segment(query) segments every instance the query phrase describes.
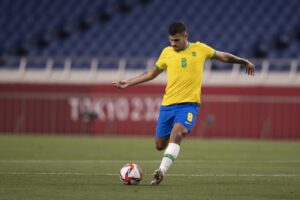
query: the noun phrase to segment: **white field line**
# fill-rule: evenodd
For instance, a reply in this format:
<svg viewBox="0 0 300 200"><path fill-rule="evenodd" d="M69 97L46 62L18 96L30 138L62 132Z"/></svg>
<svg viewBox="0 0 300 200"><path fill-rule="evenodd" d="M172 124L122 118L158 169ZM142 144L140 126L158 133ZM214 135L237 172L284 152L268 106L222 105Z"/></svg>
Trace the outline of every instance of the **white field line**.
<svg viewBox="0 0 300 200"><path fill-rule="evenodd" d="M300 177L300 174L168 174L165 176L174 177ZM0 172L0 175L34 175L59 176L117 176L120 174L114 173L91 173L71 172ZM146 175L153 175L151 174L143 174Z"/></svg>
<svg viewBox="0 0 300 200"><path fill-rule="evenodd" d="M160 160L107 160L0 160L0 163L5 164L59 164L102 164L127 163L133 162L138 164L141 163L145 164L149 163L150 164L159 163L162 161ZM257 164L276 164L295 163L300 163L300 160L176 160L176 163L187 164L252 164L250 163Z"/></svg>

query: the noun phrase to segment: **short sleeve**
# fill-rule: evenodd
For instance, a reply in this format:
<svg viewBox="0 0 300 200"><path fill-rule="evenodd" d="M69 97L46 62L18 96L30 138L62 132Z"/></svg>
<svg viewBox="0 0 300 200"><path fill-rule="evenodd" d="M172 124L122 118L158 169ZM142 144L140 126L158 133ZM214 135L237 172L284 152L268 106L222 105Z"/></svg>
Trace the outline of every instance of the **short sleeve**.
<svg viewBox="0 0 300 200"><path fill-rule="evenodd" d="M158 59L155 64L157 68L159 68L161 70L166 70L167 68L166 59L167 61L166 49L164 49L161 53Z"/></svg>
<svg viewBox="0 0 300 200"><path fill-rule="evenodd" d="M212 59L215 55L216 52L215 49L214 49L211 47L203 43L202 44L203 51L206 53L206 59Z"/></svg>

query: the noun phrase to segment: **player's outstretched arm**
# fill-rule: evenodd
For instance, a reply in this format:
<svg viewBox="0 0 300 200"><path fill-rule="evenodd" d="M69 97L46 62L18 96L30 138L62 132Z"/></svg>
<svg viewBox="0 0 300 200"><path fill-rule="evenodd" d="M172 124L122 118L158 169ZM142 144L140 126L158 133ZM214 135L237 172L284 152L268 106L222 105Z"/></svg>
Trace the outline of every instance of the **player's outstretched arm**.
<svg viewBox="0 0 300 200"><path fill-rule="evenodd" d="M149 81L157 77L162 71L156 67L152 67L147 71L138 76L128 80L124 80L112 83L114 87L118 88L119 89L123 89L133 85L136 85L145 82Z"/></svg>
<svg viewBox="0 0 300 200"><path fill-rule="evenodd" d="M216 51L214 58L222 62L227 63L233 63L245 65L246 68L245 71L248 75L254 76L255 70L255 65L248 60L231 54L226 52Z"/></svg>

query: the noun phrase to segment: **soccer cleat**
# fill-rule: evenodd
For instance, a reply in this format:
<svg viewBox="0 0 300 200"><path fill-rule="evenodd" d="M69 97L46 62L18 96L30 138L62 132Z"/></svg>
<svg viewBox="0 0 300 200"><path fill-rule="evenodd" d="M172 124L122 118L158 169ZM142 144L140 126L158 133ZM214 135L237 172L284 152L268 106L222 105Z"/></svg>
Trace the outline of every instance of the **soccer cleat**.
<svg viewBox="0 0 300 200"><path fill-rule="evenodd" d="M153 177L153 178L151 182L151 185L158 185L163 179L163 174L161 170L159 169L158 169L154 172Z"/></svg>

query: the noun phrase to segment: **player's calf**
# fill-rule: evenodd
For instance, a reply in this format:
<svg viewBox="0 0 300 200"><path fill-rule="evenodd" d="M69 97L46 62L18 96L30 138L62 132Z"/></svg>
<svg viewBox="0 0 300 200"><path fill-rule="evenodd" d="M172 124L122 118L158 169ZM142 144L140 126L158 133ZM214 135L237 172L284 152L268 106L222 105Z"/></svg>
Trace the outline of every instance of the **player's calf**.
<svg viewBox="0 0 300 200"><path fill-rule="evenodd" d="M156 144L156 149L159 151L161 151L165 149L166 147L166 145L158 144Z"/></svg>
<svg viewBox="0 0 300 200"><path fill-rule="evenodd" d="M166 149L167 145L168 147L169 138L156 138L155 143L156 148L158 151L162 151L162 150Z"/></svg>

